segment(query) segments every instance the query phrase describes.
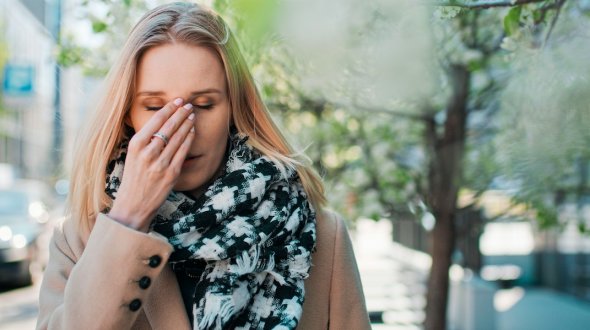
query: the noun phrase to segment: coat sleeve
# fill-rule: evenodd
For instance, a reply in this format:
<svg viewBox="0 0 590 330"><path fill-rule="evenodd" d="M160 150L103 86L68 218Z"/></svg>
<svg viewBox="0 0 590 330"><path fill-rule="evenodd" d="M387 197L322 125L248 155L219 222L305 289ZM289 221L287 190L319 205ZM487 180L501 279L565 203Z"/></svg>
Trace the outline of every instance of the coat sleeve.
<svg viewBox="0 0 590 330"><path fill-rule="evenodd" d="M77 259L75 251L67 240L74 240L66 235L63 221L57 224L49 247L50 257L44 274L39 297L40 310L36 329L131 329L139 313L142 303L146 300L156 278L167 261L173 248L164 237L156 233L143 233L122 225L100 212L81 256Z"/></svg>
<svg viewBox="0 0 590 330"><path fill-rule="evenodd" d="M332 330L347 329L354 330L370 330L371 328L360 277L351 241L343 220L338 214L332 213L336 220L336 233L334 253L334 261L332 275L332 283L330 293L330 306L329 329Z"/></svg>

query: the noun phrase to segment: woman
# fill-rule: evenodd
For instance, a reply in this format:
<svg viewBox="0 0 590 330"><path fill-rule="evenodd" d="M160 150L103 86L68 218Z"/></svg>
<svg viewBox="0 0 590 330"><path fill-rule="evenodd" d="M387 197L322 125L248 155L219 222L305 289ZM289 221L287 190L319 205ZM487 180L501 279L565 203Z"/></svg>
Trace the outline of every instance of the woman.
<svg viewBox="0 0 590 330"><path fill-rule="evenodd" d="M323 184L314 170L294 153L271 119L260 98L234 38L221 18L204 7L188 3L173 3L156 8L144 16L130 33L119 58L107 76L102 96L84 130L76 148L66 220L57 224L50 247L50 259L42 283L37 329L370 329L357 269L346 231L339 216L325 211L316 213L326 203Z"/></svg>

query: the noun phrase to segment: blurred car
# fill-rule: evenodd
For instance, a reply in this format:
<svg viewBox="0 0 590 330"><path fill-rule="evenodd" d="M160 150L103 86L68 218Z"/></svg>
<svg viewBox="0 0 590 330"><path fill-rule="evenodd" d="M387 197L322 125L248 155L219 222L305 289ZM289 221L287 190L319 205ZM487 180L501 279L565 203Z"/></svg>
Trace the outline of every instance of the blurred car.
<svg viewBox="0 0 590 330"><path fill-rule="evenodd" d="M38 260L41 252L38 244L38 238L45 232L45 225L50 217L48 210L52 203L52 195L48 185L41 181L17 179L8 187L0 187L0 283L7 285L23 286L30 285L32 281L31 265Z"/></svg>

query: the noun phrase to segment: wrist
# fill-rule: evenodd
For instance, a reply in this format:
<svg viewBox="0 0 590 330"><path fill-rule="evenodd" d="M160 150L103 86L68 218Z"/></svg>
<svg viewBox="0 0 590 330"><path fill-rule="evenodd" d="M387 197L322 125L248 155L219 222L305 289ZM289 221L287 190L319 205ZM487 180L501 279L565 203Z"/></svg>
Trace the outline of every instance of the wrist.
<svg viewBox="0 0 590 330"><path fill-rule="evenodd" d="M149 226L147 225L142 225L149 223L146 221L142 221L138 216L113 207L107 216L113 220L133 229L143 232L148 232Z"/></svg>

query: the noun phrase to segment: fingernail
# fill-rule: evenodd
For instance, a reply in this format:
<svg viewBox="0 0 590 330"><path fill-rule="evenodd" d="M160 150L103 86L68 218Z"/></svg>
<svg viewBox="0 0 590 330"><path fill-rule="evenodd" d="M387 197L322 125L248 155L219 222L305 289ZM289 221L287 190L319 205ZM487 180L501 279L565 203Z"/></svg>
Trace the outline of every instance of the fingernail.
<svg viewBox="0 0 590 330"><path fill-rule="evenodd" d="M194 113L191 113L188 117L189 120L193 120L195 116Z"/></svg>
<svg viewBox="0 0 590 330"><path fill-rule="evenodd" d="M184 108L187 110L191 110L193 106L191 103L186 103L188 104L184 105Z"/></svg>
<svg viewBox="0 0 590 330"><path fill-rule="evenodd" d="M194 132L195 131L194 127L195 126L191 127L190 132Z"/></svg>
<svg viewBox="0 0 590 330"><path fill-rule="evenodd" d="M173 102L176 106L180 106L182 104L183 100L182 98L178 98Z"/></svg>

